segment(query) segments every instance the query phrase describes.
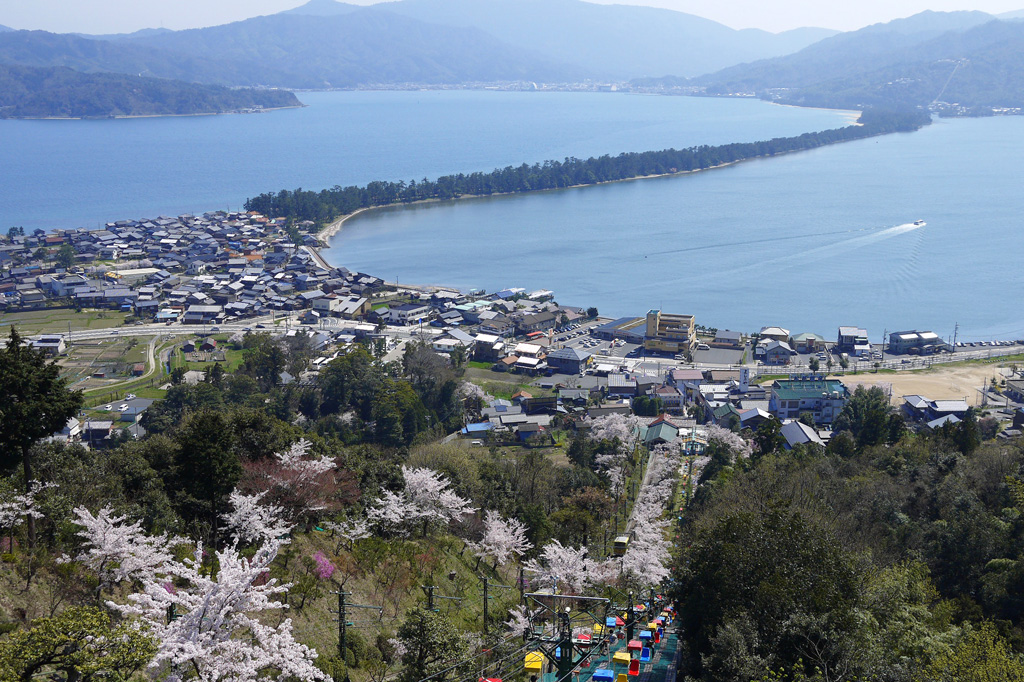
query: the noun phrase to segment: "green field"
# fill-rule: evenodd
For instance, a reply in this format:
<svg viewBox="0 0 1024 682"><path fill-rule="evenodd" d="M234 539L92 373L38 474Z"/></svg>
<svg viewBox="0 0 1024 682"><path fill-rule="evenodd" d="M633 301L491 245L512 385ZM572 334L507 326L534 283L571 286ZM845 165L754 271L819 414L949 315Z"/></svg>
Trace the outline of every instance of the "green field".
<svg viewBox="0 0 1024 682"><path fill-rule="evenodd" d="M87 311L77 312L69 308L52 308L32 311L4 314L0 322L0 332L4 332L11 327L16 327L23 336L32 336L45 333L66 333L70 329L74 331L101 329L122 326L127 313L111 311Z"/></svg>

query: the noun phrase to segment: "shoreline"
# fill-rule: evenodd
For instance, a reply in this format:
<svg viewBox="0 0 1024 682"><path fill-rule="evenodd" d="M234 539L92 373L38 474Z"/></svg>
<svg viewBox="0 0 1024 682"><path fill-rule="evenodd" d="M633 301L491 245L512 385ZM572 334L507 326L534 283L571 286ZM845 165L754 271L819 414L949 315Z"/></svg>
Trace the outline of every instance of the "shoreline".
<svg viewBox="0 0 1024 682"><path fill-rule="evenodd" d="M792 150L764 156L749 157L702 168L665 173L631 177L563 187L532 190L521 192L506 192L481 195L468 194L446 199L428 198L405 203L401 202L375 206L364 207L336 219L326 226L316 232L315 236L322 245L316 249L331 248L329 241L340 232L346 221L363 213L423 205L449 203L453 204L460 201L519 196L556 192L629 182L662 178L681 177L697 173L721 169L756 160L775 158L781 156L809 151L820 147ZM868 139L887 133L879 133L857 139ZM831 143L823 146L831 146L838 143Z"/></svg>
<svg viewBox="0 0 1024 682"><path fill-rule="evenodd" d="M265 108L249 112L241 111L203 112L180 114L146 114L91 116L24 116L0 117L0 120L47 121L79 121L114 120L158 118L192 117L249 114L262 113L307 107L308 105L301 103L299 105L291 106Z"/></svg>

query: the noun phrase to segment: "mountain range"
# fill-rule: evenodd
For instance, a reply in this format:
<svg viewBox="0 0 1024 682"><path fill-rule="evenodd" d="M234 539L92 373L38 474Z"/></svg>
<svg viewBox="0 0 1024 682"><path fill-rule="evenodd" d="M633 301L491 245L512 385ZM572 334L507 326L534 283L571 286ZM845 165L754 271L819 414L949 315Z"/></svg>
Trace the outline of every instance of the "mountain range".
<svg viewBox="0 0 1024 682"><path fill-rule="evenodd" d="M742 61L787 54L834 33L825 29L803 29L777 34L756 30L737 31L712 21L679 12L644 7L600 5L574 0L409 0L363 7L326 0L314 0L293 10L219 26L181 31L147 30L125 35L89 36L23 31L0 34L0 62L42 67L64 66L88 72L113 71L228 85L267 85L294 88L352 87L402 83L443 84L473 81L536 81L557 82L623 79L633 76L675 74L694 76Z"/></svg>
<svg viewBox="0 0 1024 682"><path fill-rule="evenodd" d="M1024 62L1024 24L1014 12L998 17L981 12L929 12L847 33L809 27L777 34L752 29L738 30L682 12L639 6L599 5L579 0L399 0L366 7L328 0L313 0L286 12L192 30L146 29L132 33L95 36L0 29L0 64L46 69L64 68L85 74L111 73L178 81L178 91L187 83L236 87L259 86L289 89L315 89L509 82L560 83L634 80L640 88L703 89L708 94L751 94L792 104L858 108L863 106L918 107L939 99L972 107L1018 106ZM54 71L17 81L41 86L72 82L68 72ZM198 102L219 99L197 91ZM59 93L49 93L43 100L59 102Z"/></svg>
<svg viewBox="0 0 1024 682"><path fill-rule="evenodd" d="M786 103L843 108L928 106L937 101L956 104L963 109L1024 106L1024 22L999 20L982 12L926 13L832 37L787 56L738 65L692 80L693 84L704 86L708 94L752 93Z"/></svg>

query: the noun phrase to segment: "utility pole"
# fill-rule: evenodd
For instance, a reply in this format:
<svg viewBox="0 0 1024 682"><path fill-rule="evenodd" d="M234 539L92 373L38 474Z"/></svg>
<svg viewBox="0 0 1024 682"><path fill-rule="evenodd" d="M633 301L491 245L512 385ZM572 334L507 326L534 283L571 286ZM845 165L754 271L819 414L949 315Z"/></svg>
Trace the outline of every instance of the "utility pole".
<svg viewBox="0 0 1024 682"><path fill-rule="evenodd" d="M628 594L627 617L626 623L627 633L627 643L633 640L634 634L635 613L634 604L634 596L631 590Z"/></svg>
<svg viewBox="0 0 1024 682"><path fill-rule="evenodd" d="M487 577L483 577L483 631L485 638L488 634L488 603L489 599L488 590L488 584L489 580Z"/></svg>
<svg viewBox="0 0 1024 682"><path fill-rule="evenodd" d="M958 322L956 322L954 332L953 343L954 349L956 346L959 326Z"/></svg>
<svg viewBox="0 0 1024 682"><path fill-rule="evenodd" d="M347 644L347 627L356 623L347 622L347 608L366 609L371 609L377 611L382 614L384 608L374 605L366 605L347 603L346 597L351 594L340 589L337 593L338 599L338 657L343 663L346 659L345 655ZM335 682L341 682L336 679Z"/></svg>
<svg viewBox="0 0 1024 682"><path fill-rule="evenodd" d="M339 590L338 595L339 636L338 639L338 656L341 661L345 661L347 627L346 616L346 597L349 593Z"/></svg>

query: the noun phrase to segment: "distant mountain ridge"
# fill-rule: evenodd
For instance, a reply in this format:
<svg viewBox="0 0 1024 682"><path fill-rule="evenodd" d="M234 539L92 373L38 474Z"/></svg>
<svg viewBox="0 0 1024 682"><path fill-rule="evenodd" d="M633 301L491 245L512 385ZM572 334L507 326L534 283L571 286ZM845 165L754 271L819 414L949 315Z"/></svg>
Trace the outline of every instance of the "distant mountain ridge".
<svg viewBox="0 0 1024 682"><path fill-rule="evenodd" d="M220 86L201 85L172 80L103 73L86 74L63 67L42 68L0 64L0 118L33 117L93 117L209 114L260 108L294 107L302 105L291 92L281 91L227 88Z"/></svg>
<svg viewBox="0 0 1024 682"><path fill-rule="evenodd" d="M0 34L0 61L38 67L65 66L86 72L107 71L237 86L265 85L309 89L404 84L445 84L506 81L570 82L588 79L604 81L670 73L692 76L746 60L789 53L835 32L824 29L800 29L777 35L758 30L737 31L707 19L669 10L633 6L599 5L577 0L405 0L365 7L326 0L312 0L304 5L280 13L212 27L180 31L145 29L134 33L100 36L60 35L37 31L19 31Z"/></svg>
<svg viewBox="0 0 1024 682"><path fill-rule="evenodd" d="M430 22L478 28L505 42L546 54L559 61L579 64L602 78L624 79L646 75L658 76L668 74L695 76L743 61L790 53L837 32L826 29L808 28L776 35L756 29L735 30L713 21L673 10L640 6L601 5L575 0L398 0L373 7ZM318 7L331 0L317 0Z"/></svg>
<svg viewBox="0 0 1024 682"><path fill-rule="evenodd" d="M289 14L260 17L222 26L168 33L126 42L186 54L201 54L208 60L251 67L245 73L246 82L297 88L325 88L408 82L450 84L479 81L546 80L572 80L586 78L585 70L494 39L480 30L429 23L377 9L361 8L341 15L321 16Z"/></svg>
<svg viewBox="0 0 1024 682"><path fill-rule="evenodd" d="M801 105L860 108L865 106L924 107L936 100L958 105L958 109L1024 107L1024 22L1000 21L982 12L926 13L832 37L789 56L739 65L694 80L710 94L753 93L779 101Z"/></svg>

